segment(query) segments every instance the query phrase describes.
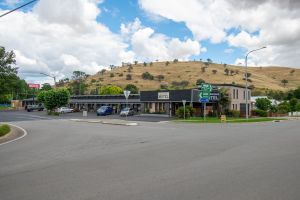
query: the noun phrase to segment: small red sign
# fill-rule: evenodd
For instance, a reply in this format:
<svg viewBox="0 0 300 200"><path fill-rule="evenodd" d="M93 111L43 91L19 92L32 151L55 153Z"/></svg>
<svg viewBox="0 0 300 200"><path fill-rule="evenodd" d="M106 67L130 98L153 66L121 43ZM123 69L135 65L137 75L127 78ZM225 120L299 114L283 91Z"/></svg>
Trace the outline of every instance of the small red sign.
<svg viewBox="0 0 300 200"><path fill-rule="evenodd" d="M38 89L40 88L40 84L35 84L29 83L28 86L29 88L33 88Z"/></svg>

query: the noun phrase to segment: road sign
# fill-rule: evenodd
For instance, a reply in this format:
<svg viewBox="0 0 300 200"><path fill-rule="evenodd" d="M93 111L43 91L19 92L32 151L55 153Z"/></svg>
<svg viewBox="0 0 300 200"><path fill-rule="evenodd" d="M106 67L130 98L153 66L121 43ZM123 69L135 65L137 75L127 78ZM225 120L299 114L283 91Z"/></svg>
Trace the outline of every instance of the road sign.
<svg viewBox="0 0 300 200"><path fill-rule="evenodd" d="M200 97L199 101L203 103L205 103L209 102L210 97L213 87L212 89L212 85L203 83L202 85L201 83L201 90L199 94L199 99Z"/></svg>
<svg viewBox="0 0 300 200"><path fill-rule="evenodd" d="M199 102L204 103L208 103L209 102L209 98L201 98L200 97Z"/></svg>
<svg viewBox="0 0 300 200"><path fill-rule="evenodd" d="M182 100L183 105L187 104L186 103L186 100Z"/></svg>
<svg viewBox="0 0 300 200"><path fill-rule="evenodd" d="M128 90L124 90L124 94L126 99L128 99L129 95L130 95L130 91Z"/></svg>

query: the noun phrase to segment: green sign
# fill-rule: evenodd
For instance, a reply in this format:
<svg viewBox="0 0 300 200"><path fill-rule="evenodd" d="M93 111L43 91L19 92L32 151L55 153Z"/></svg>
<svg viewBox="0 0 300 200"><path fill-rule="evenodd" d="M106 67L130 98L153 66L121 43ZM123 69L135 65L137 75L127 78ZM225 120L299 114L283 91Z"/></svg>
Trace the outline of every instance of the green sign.
<svg viewBox="0 0 300 200"><path fill-rule="evenodd" d="M201 90L199 96L201 99L208 99L210 98L210 94L211 94L213 87L212 89L212 85L204 83L202 84L201 85Z"/></svg>

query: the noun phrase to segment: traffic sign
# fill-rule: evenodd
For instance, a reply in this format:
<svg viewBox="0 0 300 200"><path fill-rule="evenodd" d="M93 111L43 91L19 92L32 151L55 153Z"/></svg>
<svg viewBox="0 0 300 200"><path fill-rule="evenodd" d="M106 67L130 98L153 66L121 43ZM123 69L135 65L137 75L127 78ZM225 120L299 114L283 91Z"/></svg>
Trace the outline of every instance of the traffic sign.
<svg viewBox="0 0 300 200"><path fill-rule="evenodd" d="M208 103L209 102L209 98L201 98L200 97L199 102L204 103Z"/></svg>
<svg viewBox="0 0 300 200"><path fill-rule="evenodd" d="M125 90L124 93L126 99L128 99L129 95L130 95L130 91L129 90Z"/></svg>

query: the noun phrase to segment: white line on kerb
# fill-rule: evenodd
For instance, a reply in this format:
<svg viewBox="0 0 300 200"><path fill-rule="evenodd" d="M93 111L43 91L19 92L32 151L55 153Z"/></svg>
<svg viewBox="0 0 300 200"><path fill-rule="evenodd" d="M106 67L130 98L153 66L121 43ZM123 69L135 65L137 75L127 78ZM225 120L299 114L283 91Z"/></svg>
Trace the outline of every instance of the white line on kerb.
<svg viewBox="0 0 300 200"><path fill-rule="evenodd" d="M12 140L5 142L0 144L0 146L13 142L18 140L21 139L27 135L27 131L21 127L11 124L8 124L12 126L13 126L22 130L24 134L21 136Z"/></svg>

